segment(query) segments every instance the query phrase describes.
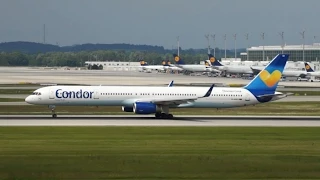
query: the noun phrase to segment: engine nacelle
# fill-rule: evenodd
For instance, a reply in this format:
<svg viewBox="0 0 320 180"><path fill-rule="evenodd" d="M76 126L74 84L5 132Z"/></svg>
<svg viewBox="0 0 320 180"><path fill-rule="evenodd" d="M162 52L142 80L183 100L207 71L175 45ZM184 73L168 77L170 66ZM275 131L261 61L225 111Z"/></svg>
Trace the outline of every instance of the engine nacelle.
<svg viewBox="0 0 320 180"><path fill-rule="evenodd" d="M133 112L136 114L151 114L156 113L158 109L156 104L145 102L135 102L133 106Z"/></svg>
<svg viewBox="0 0 320 180"><path fill-rule="evenodd" d="M133 107L130 107L122 106L122 111L127 112L133 112Z"/></svg>

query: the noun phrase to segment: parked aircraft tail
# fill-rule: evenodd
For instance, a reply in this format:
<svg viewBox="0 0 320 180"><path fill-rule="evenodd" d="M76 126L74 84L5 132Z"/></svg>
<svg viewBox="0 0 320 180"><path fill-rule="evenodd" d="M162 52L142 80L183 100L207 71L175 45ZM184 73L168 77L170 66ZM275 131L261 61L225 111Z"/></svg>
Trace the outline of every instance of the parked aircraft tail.
<svg viewBox="0 0 320 180"><path fill-rule="evenodd" d="M306 61L305 64L305 68L307 72L314 72L314 71L311 67Z"/></svg>
<svg viewBox="0 0 320 180"><path fill-rule="evenodd" d="M147 62L143 61L145 60L140 60L140 65L143 66L147 66L148 65Z"/></svg>
<svg viewBox="0 0 320 180"><path fill-rule="evenodd" d="M180 64L181 65L186 63L176 54L173 54L174 60L176 64Z"/></svg>
<svg viewBox="0 0 320 180"><path fill-rule="evenodd" d="M223 66L212 54L208 54L209 59L212 66Z"/></svg>

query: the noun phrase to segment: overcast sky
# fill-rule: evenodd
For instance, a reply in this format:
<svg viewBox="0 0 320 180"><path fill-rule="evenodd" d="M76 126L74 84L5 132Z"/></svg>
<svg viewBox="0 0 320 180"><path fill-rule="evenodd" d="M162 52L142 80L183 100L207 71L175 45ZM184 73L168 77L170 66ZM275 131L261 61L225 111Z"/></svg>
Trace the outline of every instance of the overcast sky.
<svg viewBox="0 0 320 180"><path fill-rule="evenodd" d="M320 0L314 0L196 0L0 0L0 42L19 41L43 42L43 24L46 24L46 42L51 44L68 45L87 43L123 43L157 45L164 46L167 50L177 46L176 37L180 36L180 44L183 49L190 48L206 48L207 44L204 34L216 34L215 46L224 48L224 34L227 34L227 48L234 48L234 34L237 33L237 48L247 47L247 42L244 35L249 32L249 46L255 46L263 44L260 33L265 32L265 45L281 45L281 38L279 33L283 31L286 44L302 44L302 36L298 33L305 30L305 41L310 44L314 42L314 36L318 36L315 41L320 40L320 23L319 18Z"/></svg>

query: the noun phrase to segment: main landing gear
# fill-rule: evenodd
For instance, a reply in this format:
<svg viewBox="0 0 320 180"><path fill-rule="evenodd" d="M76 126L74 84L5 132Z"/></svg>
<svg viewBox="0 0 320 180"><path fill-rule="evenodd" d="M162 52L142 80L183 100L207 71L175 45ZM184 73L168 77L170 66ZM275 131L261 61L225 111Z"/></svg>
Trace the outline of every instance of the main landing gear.
<svg viewBox="0 0 320 180"><path fill-rule="evenodd" d="M167 114L159 112L158 111L155 115L155 118L158 119L173 119L173 115L171 114Z"/></svg>
<svg viewBox="0 0 320 180"><path fill-rule="evenodd" d="M55 106L53 105L49 105L49 107L51 110L52 114L52 118L56 118L57 116L57 115L55 111Z"/></svg>
<svg viewBox="0 0 320 180"><path fill-rule="evenodd" d="M173 119L173 115L169 113L169 107L167 106L162 106L162 112L156 112L155 114L155 118L158 119Z"/></svg>

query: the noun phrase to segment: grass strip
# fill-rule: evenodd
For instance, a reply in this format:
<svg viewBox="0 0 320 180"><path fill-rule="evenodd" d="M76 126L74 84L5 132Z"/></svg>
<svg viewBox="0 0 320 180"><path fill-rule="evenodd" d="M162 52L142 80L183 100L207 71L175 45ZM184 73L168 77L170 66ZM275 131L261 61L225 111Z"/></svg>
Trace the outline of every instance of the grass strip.
<svg viewBox="0 0 320 180"><path fill-rule="evenodd" d="M0 102L24 102L25 100L26 99L16 98L0 98Z"/></svg>
<svg viewBox="0 0 320 180"><path fill-rule="evenodd" d="M320 179L320 174L320 128L277 127L273 128L233 127L0 127L0 179L104 179Z"/></svg>

